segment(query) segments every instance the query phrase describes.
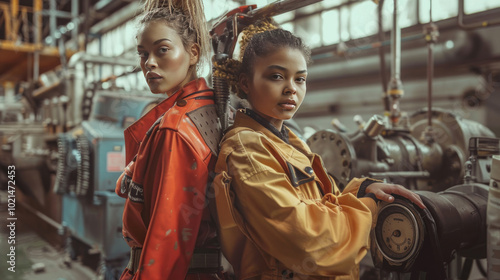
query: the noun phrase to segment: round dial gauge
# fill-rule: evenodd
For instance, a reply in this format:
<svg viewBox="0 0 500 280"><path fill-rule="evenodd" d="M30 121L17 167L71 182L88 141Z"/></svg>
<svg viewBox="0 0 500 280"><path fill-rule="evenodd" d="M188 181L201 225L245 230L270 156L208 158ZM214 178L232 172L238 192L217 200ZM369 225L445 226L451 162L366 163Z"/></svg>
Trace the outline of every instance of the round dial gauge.
<svg viewBox="0 0 500 280"><path fill-rule="evenodd" d="M400 204L388 204L380 210L375 230L376 244L385 258L393 262L404 262L414 255L419 245L420 235L422 232L422 223L418 223L414 212L405 206Z"/></svg>

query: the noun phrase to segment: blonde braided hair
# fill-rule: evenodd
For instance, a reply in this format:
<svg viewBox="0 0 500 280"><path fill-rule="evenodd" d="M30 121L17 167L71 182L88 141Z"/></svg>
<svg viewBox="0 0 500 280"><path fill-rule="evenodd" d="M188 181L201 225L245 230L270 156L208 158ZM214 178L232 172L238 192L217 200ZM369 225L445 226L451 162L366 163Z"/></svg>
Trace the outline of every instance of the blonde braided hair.
<svg viewBox="0 0 500 280"><path fill-rule="evenodd" d="M239 75L241 72L241 61L243 57L245 50L253 36L256 34L275 29L279 28L275 22L270 18L267 18L260 20L255 23L248 26L242 30L241 38L239 42L240 46L240 54L238 60L234 59L227 59L221 64L214 62L213 69L213 77L220 77L226 79L230 87L230 90L234 93L240 98L246 99L246 94L240 89L238 85L239 79Z"/></svg>

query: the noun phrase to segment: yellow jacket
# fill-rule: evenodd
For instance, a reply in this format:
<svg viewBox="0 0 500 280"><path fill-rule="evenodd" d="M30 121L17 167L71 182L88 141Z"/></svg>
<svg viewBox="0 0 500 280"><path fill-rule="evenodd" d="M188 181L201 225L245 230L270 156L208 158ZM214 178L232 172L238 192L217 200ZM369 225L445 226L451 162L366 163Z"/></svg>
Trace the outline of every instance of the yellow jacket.
<svg viewBox="0 0 500 280"><path fill-rule="evenodd" d="M223 253L233 267L237 279L359 279L359 263L368 250L369 234L377 207L375 201L370 197L356 198L357 191L363 179L353 179L341 194L331 177L327 173L319 156L311 152L307 145L289 130L289 145L250 117L241 112L237 112L234 125L224 136L215 170L217 174L214 180L213 188L217 211L219 230Z"/></svg>

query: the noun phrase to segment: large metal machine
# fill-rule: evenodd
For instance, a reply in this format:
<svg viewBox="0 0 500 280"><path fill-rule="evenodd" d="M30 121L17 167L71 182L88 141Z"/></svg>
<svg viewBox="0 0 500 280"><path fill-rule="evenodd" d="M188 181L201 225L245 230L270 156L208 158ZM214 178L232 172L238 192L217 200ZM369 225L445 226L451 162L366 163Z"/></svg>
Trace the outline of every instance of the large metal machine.
<svg viewBox="0 0 500 280"><path fill-rule="evenodd" d="M391 45L392 63L392 75L384 97L384 116L374 115L366 122L358 116L354 117L359 129L349 134L339 123L333 122L334 128L317 131L306 140L312 151L321 155L329 172L340 188L344 188L350 180L356 177L370 177L387 182L398 183L416 191L421 197L428 209L421 210L405 199L398 197L393 204L381 203L376 225L372 232L371 243L373 264L387 273L408 273L412 279L468 279L473 261L486 258L486 217L492 156L500 154L500 141L491 130L479 123L463 119L451 111L432 107L432 79L433 63L432 48L438 33L432 21L425 28L428 51L428 106L405 118L400 109L403 93L402 83L400 79L400 28L398 24L397 1L394 1L394 14ZM486 271L478 260L478 267L486 277Z"/></svg>
<svg viewBox="0 0 500 280"><path fill-rule="evenodd" d="M393 129L387 129L382 116L376 115L365 123L360 121L360 129L352 133L331 129L317 131L306 140L311 149L321 155L327 168L341 189L354 177L370 177L378 179L383 179L401 184L415 190L422 190L441 191L458 184L462 183L465 170L464 164L468 156L468 145L470 137L495 137L494 133L479 123L464 119L449 111L435 108L432 112L432 125L435 136L429 141L426 137L425 131L427 126L427 110L424 109L413 114L404 125Z"/></svg>
<svg viewBox="0 0 500 280"><path fill-rule="evenodd" d="M120 275L129 257L129 248L122 236L122 216L125 200L114 193L117 179L123 171L125 160L125 147L123 135L124 129L138 119L153 106L159 102L158 98L151 96L135 96L122 92L97 91L95 95L92 110L88 120L82 122L81 126L68 133L59 134L58 147L58 168L57 173L55 191L63 195L62 208L62 223L69 239L67 245L72 257L76 258L78 249L72 239L78 239L100 255L102 268L106 279L113 279Z"/></svg>
<svg viewBox="0 0 500 280"><path fill-rule="evenodd" d="M493 205L489 193L490 171L492 179L499 176L497 167L492 166L492 157L500 155L500 138L471 137L469 144L470 155L465 164L465 174L463 182L440 192L422 191L416 191L421 197L428 209L420 209L407 200L399 197L391 204L385 203L381 204L376 226L372 232L371 239L371 251L374 265L385 270L411 274L413 277L429 279L468 279L474 260L486 278L486 270L479 260L487 258L487 248L497 243L487 243L487 221L492 214L488 209ZM496 257L491 255L487 262L497 262ZM497 223L489 223L491 227L498 228Z"/></svg>
<svg viewBox="0 0 500 280"><path fill-rule="evenodd" d="M0 133L3 140L0 165L2 169L15 164L18 178L17 185L24 197L19 196L18 203L27 204L33 215L41 217L56 229L50 233L59 235L71 259L80 258L105 279L115 279L122 271L128 260L129 248L121 236L122 214L125 201L114 193L116 182L125 165L123 130L163 99L139 90L127 91L115 84L118 76L133 75L127 79L133 79L134 73L125 68L135 69L136 61L132 59L115 59L83 53L77 53L71 57L64 71L42 74L45 85L30 94L8 93L13 97L5 100ZM105 67L120 69L123 73L111 72L110 78L95 81L95 72ZM50 216L55 210L60 212Z"/></svg>

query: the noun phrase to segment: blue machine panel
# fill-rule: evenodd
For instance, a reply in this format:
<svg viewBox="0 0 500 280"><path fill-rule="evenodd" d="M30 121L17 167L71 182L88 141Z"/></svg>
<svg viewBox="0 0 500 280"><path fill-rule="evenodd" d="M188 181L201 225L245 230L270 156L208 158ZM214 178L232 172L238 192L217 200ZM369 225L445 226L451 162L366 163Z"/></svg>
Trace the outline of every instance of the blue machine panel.
<svg viewBox="0 0 500 280"><path fill-rule="evenodd" d="M85 135L88 139L92 150L91 153L93 157L92 164L89 166L93 175L90 180L95 191L104 190L114 191L117 179L123 171L125 164L125 154L124 147L123 130L107 123L94 120L90 120L82 123Z"/></svg>
<svg viewBox="0 0 500 280"><path fill-rule="evenodd" d="M63 196L63 207L62 218L63 224L71 230L72 235L92 247L98 249L102 252L106 259L116 259L128 256L130 248L122 238L122 216L125 200L112 192L104 191L96 191L92 201L72 194L67 194Z"/></svg>
<svg viewBox="0 0 500 280"><path fill-rule="evenodd" d="M81 125L81 131L64 134L61 138L60 159L67 159L60 162L62 166L58 181L60 185L75 186L72 188L62 187L61 194L63 194L62 217L64 225L69 229L72 235L91 247L99 250L108 261L128 256L130 249L122 237L122 216L125 200L114 193L116 183L125 166L124 129L142 116L148 109L162 100L155 97L133 96L114 93L100 93L95 96L92 111L88 121L83 121ZM74 162L76 167L67 163Z"/></svg>

